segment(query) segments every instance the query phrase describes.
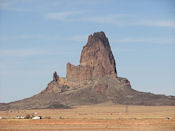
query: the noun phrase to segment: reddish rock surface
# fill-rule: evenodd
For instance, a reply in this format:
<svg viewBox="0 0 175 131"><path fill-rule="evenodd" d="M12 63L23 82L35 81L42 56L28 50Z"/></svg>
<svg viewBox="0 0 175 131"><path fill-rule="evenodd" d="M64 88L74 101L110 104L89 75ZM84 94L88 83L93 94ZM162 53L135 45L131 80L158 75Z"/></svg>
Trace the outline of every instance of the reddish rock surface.
<svg viewBox="0 0 175 131"><path fill-rule="evenodd" d="M112 53L111 48L109 44L108 38L105 36L104 32L97 32L92 35L89 36L87 44L83 47L83 49L81 53L80 61L80 65L76 66L73 65L69 63L67 65L67 72L66 77L68 81L81 82L85 81L94 80L101 78L107 75L114 76L112 77L117 77L116 66L114 57Z"/></svg>

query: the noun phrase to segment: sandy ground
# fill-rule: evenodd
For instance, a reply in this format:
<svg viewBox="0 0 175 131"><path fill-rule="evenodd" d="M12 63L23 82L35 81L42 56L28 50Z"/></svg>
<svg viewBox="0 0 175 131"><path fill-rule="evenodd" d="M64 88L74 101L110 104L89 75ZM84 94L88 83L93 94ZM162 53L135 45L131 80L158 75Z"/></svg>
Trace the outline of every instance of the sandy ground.
<svg viewBox="0 0 175 131"><path fill-rule="evenodd" d="M18 110L0 111L0 116L4 119L0 119L0 131L44 131L48 130L51 131L58 130L62 131L66 130L73 131L116 131L116 130L121 131L175 131L175 106L134 106L114 105L109 103L105 103L107 104L99 105L83 106L75 107L71 109L53 109L31 110ZM28 114L35 116L42 116L43 119L39 120L25 119L18 119L14 118L18 115L25 116Z"/></svg>

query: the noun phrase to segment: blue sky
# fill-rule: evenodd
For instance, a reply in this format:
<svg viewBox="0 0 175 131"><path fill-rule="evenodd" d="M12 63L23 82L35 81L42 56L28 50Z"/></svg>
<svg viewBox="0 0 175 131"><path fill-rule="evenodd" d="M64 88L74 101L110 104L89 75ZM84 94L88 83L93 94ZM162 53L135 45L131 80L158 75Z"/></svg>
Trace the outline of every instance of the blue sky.
<svg viewBox="0 0 175 131"><path fill-rule="evenodd" d="M119 76L126 77L130 80L132 87L137 90L146 92L150 92L158 94L175 95L175 7L175 0L88 0L0 0L0 102L8 102L17 100L31 96L38 93L46 88L47 84L51 81L53 72L56 71L60 76L65 77L66 73L66 63L70 62L75 65L79 64L80 55L82 47L86 44L88 36L94 32L100 31L104 31L109 40L116 62L117 71Z"/></svg>

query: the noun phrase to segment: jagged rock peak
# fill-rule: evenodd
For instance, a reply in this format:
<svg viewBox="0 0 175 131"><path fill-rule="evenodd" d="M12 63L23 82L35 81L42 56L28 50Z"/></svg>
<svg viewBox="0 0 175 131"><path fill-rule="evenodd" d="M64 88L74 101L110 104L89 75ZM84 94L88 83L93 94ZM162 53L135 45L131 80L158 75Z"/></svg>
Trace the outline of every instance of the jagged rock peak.
<svg viewBox="0 0 175 131"><path fill-rule="evenodd" d="M102 32L97 32L92 35L89 36L87 44L84 46L82 52L81 51L80 65L84 66L88 66L87 65L92 67L101 66L104 71L105 74L116 74L117 76L116 65L115 60L113 55L111 49L108 39L105 34L105 33L101 31Z"/></svg>
<svg viewBox="0 0 175 131"><path fill-rule="evenodd" d="M94 35L91 34L90 36L89 34L87 46L89 46L94 43L98 41L99 39L105 46L105 47L109 46L109 44L108 39L103 31L99 32L96 32L92 34Z"/></svg>
<svg viewBox="0 0 175 131"><path fill-rule="evenodd" d="M80 65L76 66L73 65L69 63L67 65L67 72L66 77L68 81L83 81L94 80L105 76L108 75L112 76L117 77L117 74L115 60L111 50L111 48L107 38L104 32L97 32L92 35L89 36L87 44L83 47L83 49L81 53L80 61Z"/></svg>

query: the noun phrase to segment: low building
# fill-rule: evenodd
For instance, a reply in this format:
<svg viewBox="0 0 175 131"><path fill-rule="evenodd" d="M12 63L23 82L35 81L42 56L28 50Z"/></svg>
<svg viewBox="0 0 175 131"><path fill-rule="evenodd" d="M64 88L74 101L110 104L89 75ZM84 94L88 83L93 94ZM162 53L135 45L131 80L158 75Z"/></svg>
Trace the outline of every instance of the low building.
<svg viewBox="0 0 175 131"><path fill-rule="evenodd" d="M24 119L24 116L16 116L16 119Z"/></svg>

